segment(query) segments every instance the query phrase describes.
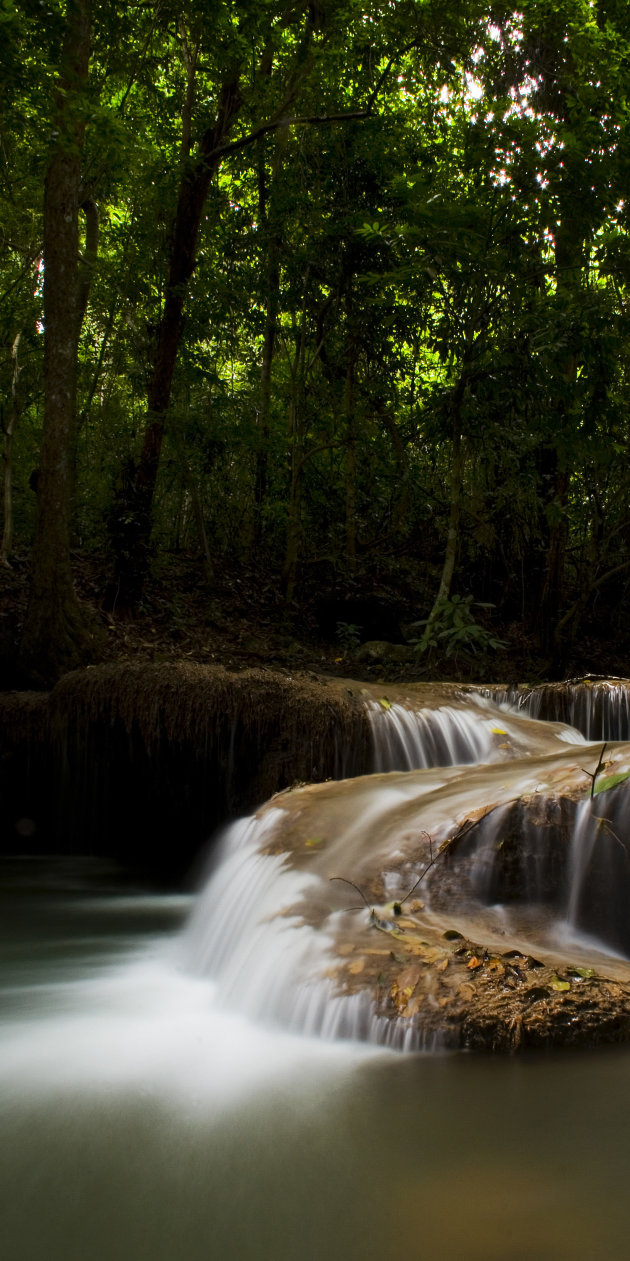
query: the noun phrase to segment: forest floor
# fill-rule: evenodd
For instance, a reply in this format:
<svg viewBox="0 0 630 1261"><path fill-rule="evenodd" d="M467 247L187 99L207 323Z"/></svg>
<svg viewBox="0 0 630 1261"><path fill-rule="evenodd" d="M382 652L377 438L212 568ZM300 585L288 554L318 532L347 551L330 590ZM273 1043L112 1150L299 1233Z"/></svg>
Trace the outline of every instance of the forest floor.
<svg viewBox="0 0 630 1261"><path fill-rule="evenodd" d="M235 671L253 667L388 682L436 681L513 683L545 681L550 668L537 650L534 636L526 633L521 625L492 626L492 633L506 642L503 649L485 653L464 649L457 652L420 655L405 639L400 627L414 618L414 609L402 605L395 583L357 584L351 596L314 588L299 604L288 608L275 581L261 571L243 567L224 569L210 589L200 578L198 560L184 554L164 558L146 588L141 607L133 617L103 610L108 571L101 558L76 553L73 559L76 590L102 629L98 650L99 662L191 662L222 666ZM0 568L0 689L20 686L13 664L28 595L28 558L18 555L10 567ZM630 673L623 646L594 635L582 638L563 664L565 677Z"/></svg>

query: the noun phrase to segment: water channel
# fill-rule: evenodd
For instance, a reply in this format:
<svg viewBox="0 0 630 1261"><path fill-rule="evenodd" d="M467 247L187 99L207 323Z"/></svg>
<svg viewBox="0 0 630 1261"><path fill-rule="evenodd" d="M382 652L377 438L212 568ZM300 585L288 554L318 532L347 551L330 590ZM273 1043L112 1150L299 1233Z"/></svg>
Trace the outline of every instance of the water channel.
<svg viewBox="0 0 630 1261"><path fill-rule="evenodd" d="M250 1017L247 1004L227 1004L212 978L187 966L193 898L132 885L127 877L97 860L39 859L5 860L0 868L0 1254L4 1261L327 1261L396 1261L405 1254L421 1261L624 1261L628 1252L625 1196L630 1170L630 1052L620 1050L489 1058L459 1053L401 1054L373 1045L305 1036Z"/></svg>

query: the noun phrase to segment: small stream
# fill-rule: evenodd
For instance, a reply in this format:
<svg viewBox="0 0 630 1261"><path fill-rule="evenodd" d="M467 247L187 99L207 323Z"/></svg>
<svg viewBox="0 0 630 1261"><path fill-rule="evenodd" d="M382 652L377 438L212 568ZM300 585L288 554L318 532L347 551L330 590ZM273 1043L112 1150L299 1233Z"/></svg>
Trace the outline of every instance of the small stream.
<svg viewBox="0 0 630 1261"><path fill-rule="evenodd" d="M206 937L204 901L132 885L125 874L95 859L5 859L0 865L0 1249L1 1261L378 1261L619 1261L628 1255L626 1194L630 1170L630 1054L624 1050L489 1058L446 1052L401 1054L380 1045L334 1037L335 1028L315 1022L320 1037L308 1036L309 1016L283 1009L280 1023L266 1024L268 1000L257 1004L259 954L268 950L262 870L249 894L263 928L233 971L221 956L221 940L229 943L230 911L223 930L218 908L227 904L221 872L238 894L238 876L219 864L205 893L215 922L211 939ZM377 770L406 769L489 759L498 739L482 706L473 723L443 713L429 725L434 752L408 750L428 724L397 709L385 715L388 734ZM291 939L280 937L264 966L282 981ZM568 751L584 738L569 729L553 736ZM260 860L273 876L273 857ZM202 955L212 941L207 969Z"/></svg>

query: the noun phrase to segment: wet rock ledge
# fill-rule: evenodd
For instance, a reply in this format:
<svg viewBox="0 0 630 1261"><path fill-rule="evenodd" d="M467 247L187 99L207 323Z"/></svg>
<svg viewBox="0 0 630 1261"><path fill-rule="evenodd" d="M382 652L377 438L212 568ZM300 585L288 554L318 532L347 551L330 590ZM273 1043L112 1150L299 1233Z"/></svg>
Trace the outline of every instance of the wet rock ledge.
<svg viewBox="0 0 630 1261"><path fill-rule="evenodd" d="M361 684L260 669L233 673L222 668L185 664L104 665L70 673L49 693L0 693L0 853L93 853L175 876L184 875L219 824L239 814L250 812L277 791L297 781L316 781L362 773L370 768L370 730Z"/></svg>

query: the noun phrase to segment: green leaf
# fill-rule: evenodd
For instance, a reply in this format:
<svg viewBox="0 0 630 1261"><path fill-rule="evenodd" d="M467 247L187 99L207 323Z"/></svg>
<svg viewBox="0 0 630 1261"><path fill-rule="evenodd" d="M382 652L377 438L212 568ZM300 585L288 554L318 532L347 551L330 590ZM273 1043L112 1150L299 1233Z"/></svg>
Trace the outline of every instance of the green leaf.
<svg viewBox="0 0 630 1261"><path fill-rule="evenodd" d="M570 982L563 980L556 975L554 975L551 982L552 989L558 992L570 991L571 987Z"/></svg>
<svg viewBox="0 0 630 1261"><path fill-rule="evenodd" d="M391 705L387 698L383 697L384 698L379 698L378 702L384 710L390 710L392 706Z"/></svg>
<svg viewBox="0 0 630 1261"><path fill-rule="evenodd" d="M618 784L630 778L630 770L599 778L596 782L593 791L594 796L609 789L614 787Z"/></svg>

